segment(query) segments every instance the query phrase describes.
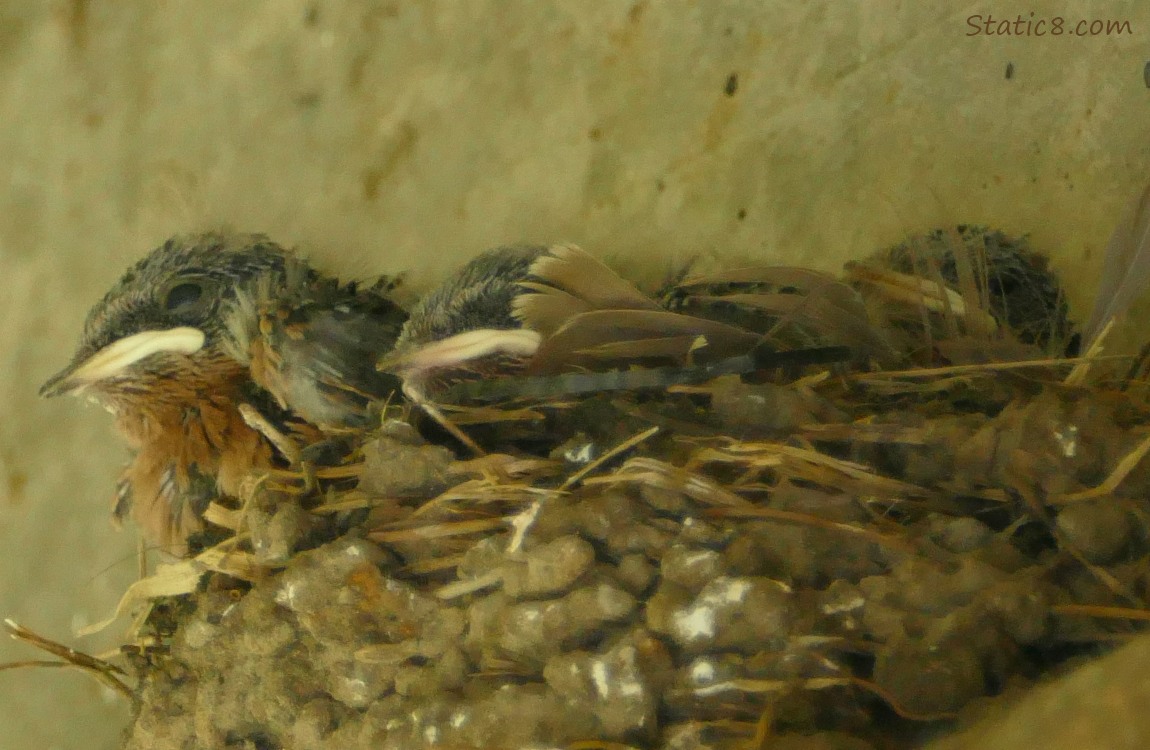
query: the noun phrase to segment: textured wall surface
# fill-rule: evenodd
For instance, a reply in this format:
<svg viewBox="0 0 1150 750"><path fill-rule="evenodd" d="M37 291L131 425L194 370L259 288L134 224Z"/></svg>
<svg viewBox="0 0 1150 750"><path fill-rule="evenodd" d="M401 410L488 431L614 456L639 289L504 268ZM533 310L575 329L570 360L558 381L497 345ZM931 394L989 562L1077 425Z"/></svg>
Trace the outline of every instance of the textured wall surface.
<svg viewBox="0 0 1150 750"><path fill-rule="evenodd" d="M0 540L0 614L68 642L73 629L103 618L135 574L134 535L108 526L111 487L124 456L105 414L74 401L40 402L35 388L69 357L85 312L128 263L175 231L220 227L263 231L348 274L409 269L413 286L425 285L467 256L500 241L568 239L652 276L697 253L833 267L929 226L972 220L1026 233L1075 279L1071 298L1082 309L1117 212L1150 172L1150 91L1143 79L1150 8L1140 2L1032 2L1036 20L1128 20L1129 33L1093 36L968 36L967 15L1016 13L1013 5L769 0L696 0L559 2L489 0L364 2L277 0L117 3L8 1L0 5L0 274ZM115 748L127 707L74 671L0 672L0 746L16 748ZM115 642L115 632L77 643L97 651ZM29 657L26 648L0 645L0 661Z"/></svg>

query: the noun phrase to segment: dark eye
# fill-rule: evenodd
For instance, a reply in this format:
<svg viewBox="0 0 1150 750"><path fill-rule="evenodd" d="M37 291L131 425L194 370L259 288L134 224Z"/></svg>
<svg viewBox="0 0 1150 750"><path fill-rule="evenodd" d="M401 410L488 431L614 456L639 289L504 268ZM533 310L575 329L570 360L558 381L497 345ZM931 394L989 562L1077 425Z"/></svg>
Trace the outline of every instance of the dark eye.
<svg viewBox="0 0 1150 750"><path fill-rule="evenodd" d="M204 289L201 284L194 282L185 282L172 287L168 292L163 302L164 309L169 312L179 312L195 306L200 302L204 295Z"/></svg>

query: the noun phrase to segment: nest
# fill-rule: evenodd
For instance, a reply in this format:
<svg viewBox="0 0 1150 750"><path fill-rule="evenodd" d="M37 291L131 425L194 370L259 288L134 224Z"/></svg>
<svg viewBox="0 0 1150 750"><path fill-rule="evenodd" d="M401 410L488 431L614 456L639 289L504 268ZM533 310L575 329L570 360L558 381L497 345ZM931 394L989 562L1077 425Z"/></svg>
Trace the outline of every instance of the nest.
<svg viewBox="0 0 1150 750"><path fill-rule="evenodd" d="M747 748L788 739L787 747L898 747L947 730L981 698L1030 684L1076 656L1095 653L1137 632L1149 593L1150 403L1130 360L1064 356L1072 335L1053 276L1022 243L979 228L930 234L847 272L868 313L867 341L881 342L899 366L811 369L796 379L726 376L697 385L452 410L451 417L490 453L466 459L414 428L400 407L385 408L378 429L341 438L351 448L334 461L310 460L323 452L285 444L299 459L293 469L253 478L239 505L213 505L207 518L232 535L189 560L163 566L126 595L123 612L143 607L121 658L136 682L128 748L513 748ZM711 303L743 316L765 282L726 275L703 284L678 283L680 307ZM858 338L857 318L810 313L775 318L770 326L817 344ZM79 665L123 684L107 664ZM1017 288L1040 307L1019 313ZM1002 246L1012 276L996 276Z"/></svg>

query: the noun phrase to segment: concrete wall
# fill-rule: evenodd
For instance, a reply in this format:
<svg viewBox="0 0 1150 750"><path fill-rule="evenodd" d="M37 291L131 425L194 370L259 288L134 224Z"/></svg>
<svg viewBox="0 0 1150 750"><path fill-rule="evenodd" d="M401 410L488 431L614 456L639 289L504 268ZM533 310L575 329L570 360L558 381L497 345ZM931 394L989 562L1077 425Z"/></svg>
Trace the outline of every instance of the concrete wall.
<svg viewBox="0 0 1150 750"><path fill-rule="evenodd" d="M85 312L128 263L173 232L222 226L267 232L347 274L410 269L413 285L425 285L474 252L505 240L571 240L651 276L698 252L830 268L933 225L975 220L1031 236L1074 279L1073 302L1087 300L1105 241L1122 205L1150 173L1150 91L1142 79L1150 32L1150 6L1136 2L1033 2L1034 20L1128 20L1131 34L1087 37L968 35L967 15L1016 12L1013 4L759 0L464 0L371 2L283 0L191 0L161 4L5 0L0 15L0 386L0 614L69 642L73 628L103 618L135 574L134 535L108 527L111 487L125 454L111 434L108 416L77 401L39 402L35 388L70 355ZM124 705L80 673L49 671L0 672L0 747L111 749L127 713ZM0 661L32 656L22 645L0 645ZM78 643L96 651L115 643L116 632Z"/></svg>

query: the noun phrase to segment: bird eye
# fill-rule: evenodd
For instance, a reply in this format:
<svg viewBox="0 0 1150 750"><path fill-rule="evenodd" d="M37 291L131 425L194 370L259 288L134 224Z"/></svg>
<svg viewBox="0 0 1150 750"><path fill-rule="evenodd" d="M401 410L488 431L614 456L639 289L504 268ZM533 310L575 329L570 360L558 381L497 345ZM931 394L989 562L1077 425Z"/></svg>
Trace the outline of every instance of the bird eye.
<svg viewBox="0 0 1150 750"><path fill-rule="evenodd" d="M185 282L176 285L169 290L163 302L164 309L169 312L178 312L194 306L201 301L204 295L204 290L201 284L193 282Z"/></svg>

